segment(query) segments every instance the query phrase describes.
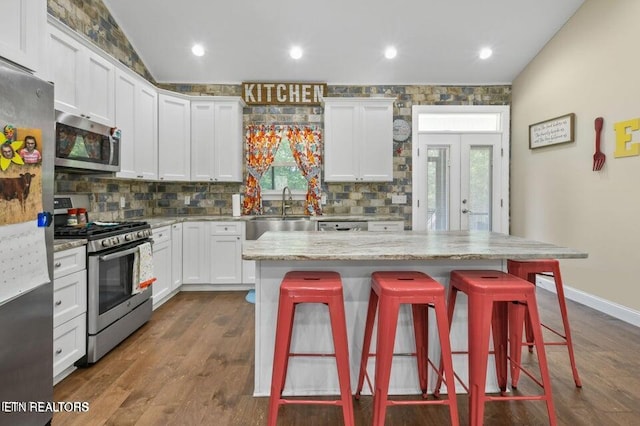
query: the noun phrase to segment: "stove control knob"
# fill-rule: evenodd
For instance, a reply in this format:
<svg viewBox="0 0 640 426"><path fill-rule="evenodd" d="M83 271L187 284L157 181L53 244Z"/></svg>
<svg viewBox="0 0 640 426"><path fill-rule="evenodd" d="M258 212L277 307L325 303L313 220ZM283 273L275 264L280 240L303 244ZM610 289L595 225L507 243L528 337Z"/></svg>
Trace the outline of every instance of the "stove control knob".
<svg viewBox="0 0 640 426"><path fill-rule="evenodd" d="M109 241L110 240L104 239L101 243L102 246L105 247L109 247L111 245Z"/></svg>
<svg viewBox="0 0 640 426"><path fill-rule="evenodd" d="M131 241L133 238L134 237L133 234L128 234L124 235L124 240L127 241Z"/></svg>
<svg viewBox="0 0 640 426"><path fill-rule="evenodd" d="M138 231L137 233L137 237L140 238L146 237L145 236L145 235L144 231Z"/></svg>

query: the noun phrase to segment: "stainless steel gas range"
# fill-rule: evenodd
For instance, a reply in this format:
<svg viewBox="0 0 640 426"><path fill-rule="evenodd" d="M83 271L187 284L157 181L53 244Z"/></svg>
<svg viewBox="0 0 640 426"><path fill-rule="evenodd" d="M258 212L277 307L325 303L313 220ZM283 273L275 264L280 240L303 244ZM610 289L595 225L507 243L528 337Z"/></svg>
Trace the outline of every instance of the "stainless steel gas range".
<svg viewBox="0 0 640 426"><path fill-rule="evenodd" d="M67 196L56 196L54 202L54 234L56 239L87 239L87 355L75 364L80 365L93 364L150 319L152 311L151 286L137 292L134 281L135 270L138 266L138 254L140 245L151 242L151 226L145 222L91 222L89 219L85 225L67 225L67 215L68 209L81 207L89 210L89 199L87 195L71 195Z"/></svg>

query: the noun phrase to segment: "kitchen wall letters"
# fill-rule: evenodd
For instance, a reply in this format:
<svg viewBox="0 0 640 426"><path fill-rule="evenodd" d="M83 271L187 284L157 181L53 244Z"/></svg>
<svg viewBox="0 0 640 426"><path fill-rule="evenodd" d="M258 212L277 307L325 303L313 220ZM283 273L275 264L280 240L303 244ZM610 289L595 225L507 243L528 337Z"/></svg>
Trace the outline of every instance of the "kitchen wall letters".
<svg viewBox="0 0 640 426"><path fill-rule="evenodd" d="M632 132L640 130L640 118L636 118L630 120L619 122L614 124L614 128L616 135L616 145L614 153L614 157L618 158L623 157L636 156L640 156L640 142L632 142ZM628 128L630 132L626 132Z"/></svg>
<svg viewBox="0 0 640 426"><path fill-rule="evenodd" d="M327 83L286 83L264 82L244 82L242 85L242 96L247 105L264 105L268 104L291 105L320 105L323 97L327 92Z"/></svg>

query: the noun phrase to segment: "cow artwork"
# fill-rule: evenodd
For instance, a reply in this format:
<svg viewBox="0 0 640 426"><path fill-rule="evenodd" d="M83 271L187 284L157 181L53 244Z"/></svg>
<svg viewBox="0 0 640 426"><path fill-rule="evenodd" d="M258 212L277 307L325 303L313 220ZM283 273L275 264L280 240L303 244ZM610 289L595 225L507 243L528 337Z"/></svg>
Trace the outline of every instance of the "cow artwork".
<svg viewBox="0 0 640 426"><path fill-rule="evenodd" d="M0 226L25 222L37 219L37 214L43 210L42 197L42 170L41 155L43 148L42 133L40 129L26 128L0 123L0 147L4 148L0 155ZM11 130L11 134L7 135L7 129ZM29 147L25 146L27 142L31 143Z"/></svg>
<svg viewBox="0 0 640 426"><path fill-rule="evenodd" d="M15 178L0 178L0 197L1 197L8 201L15 199L19 201L21 207L23 212L26 210L25 206L25 202L29 194L32 178L37 175L30 173L23 173Z"/></svg>

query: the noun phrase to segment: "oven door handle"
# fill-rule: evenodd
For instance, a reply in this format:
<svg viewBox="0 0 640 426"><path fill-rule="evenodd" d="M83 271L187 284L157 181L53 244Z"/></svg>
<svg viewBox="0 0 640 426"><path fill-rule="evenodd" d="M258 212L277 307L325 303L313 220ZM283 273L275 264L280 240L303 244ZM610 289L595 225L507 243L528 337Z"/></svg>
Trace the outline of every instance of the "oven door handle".
<svg viewBox="0 0 640 426"><path fill-rule="evenodd" d="M108 261L129 255L138 252L139 248L139 245L134 247L133 248L106 255L102 255L97 258L101 261Z"/></svg>

